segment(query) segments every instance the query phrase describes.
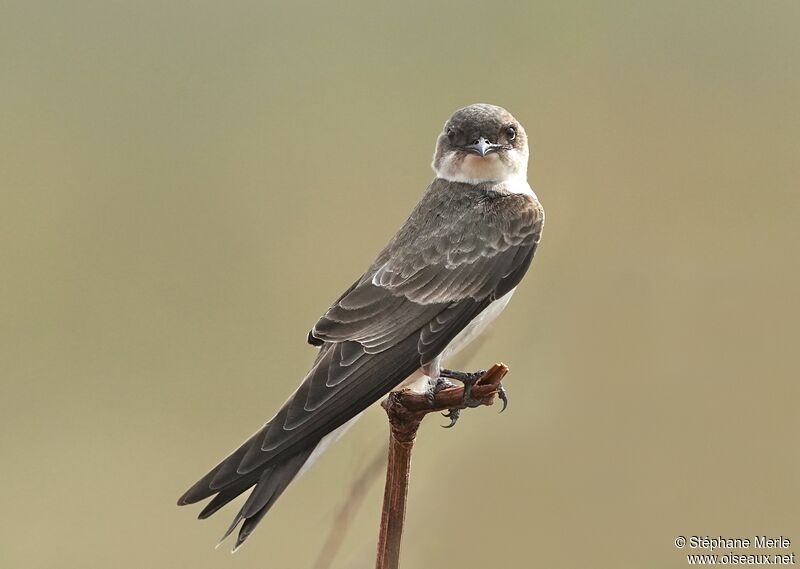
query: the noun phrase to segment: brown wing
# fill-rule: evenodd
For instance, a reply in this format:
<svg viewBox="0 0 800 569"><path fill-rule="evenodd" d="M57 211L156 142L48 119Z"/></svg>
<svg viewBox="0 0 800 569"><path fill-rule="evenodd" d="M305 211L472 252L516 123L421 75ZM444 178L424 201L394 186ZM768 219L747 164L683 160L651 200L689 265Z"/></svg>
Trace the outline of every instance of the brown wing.
<svg viewBox="0 0 800 569"><path fill-rule="evenodd" d="M479 187L450 184L443 191L435 183L400 231L365 274L333 305L311 330L309 340L327 342L356 341L370 354L387 349L429 323L453 303L467 299L481 301L499 298L518 283L528 266L540 238L544 213L538 203L525 196L487 191Z"/></svg>

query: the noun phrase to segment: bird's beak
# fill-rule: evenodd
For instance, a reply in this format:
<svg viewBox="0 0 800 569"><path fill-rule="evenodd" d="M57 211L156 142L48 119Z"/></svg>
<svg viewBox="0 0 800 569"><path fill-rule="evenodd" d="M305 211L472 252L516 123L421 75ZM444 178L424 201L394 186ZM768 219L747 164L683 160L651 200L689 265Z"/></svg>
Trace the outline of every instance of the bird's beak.
<svg viewBox="0 0 800 569"><path fill-rule="evenodd" d="M471 144L466 146L465 149L471 152L479 155L485 157L489 153L497 149L502 147L502 145L489 142L485 137L480 137L479 139Z"/></svg>

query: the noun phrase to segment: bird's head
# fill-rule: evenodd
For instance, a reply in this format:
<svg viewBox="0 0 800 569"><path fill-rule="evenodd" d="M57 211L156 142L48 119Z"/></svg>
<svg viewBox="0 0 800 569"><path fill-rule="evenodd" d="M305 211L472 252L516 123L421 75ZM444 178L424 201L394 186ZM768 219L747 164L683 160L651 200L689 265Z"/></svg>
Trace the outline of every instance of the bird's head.
<svg viewBox="0 0 800 569"><path fill-rule="evenodd" d="M518 177L525 178L529 153L526 133L521 124L506 110L497 106L486 104L474 104L458 110L449 118L438 138L432 166L438 177L451 181L475 184L490 181L503 181Z"/></svg>

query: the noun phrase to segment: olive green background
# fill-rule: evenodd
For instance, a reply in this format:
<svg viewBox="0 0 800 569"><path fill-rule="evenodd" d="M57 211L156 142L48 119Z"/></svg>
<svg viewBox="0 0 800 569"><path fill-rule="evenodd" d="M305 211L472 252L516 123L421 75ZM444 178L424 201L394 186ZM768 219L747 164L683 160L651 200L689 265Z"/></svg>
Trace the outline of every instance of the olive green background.
<svg viewBox="0 0 800 569"><path fill-rule="evenodd" d="M4 2L0 11L0 438L3 494L0 518L0 565L5 568L302 568L311 567L352 479L384 444L387 427L379 409L372 409L356 428L285 494L241 552L211 549L235 513L234 506L200 523L197 506L177 508L174 501L189 485L271 416L296 385L314 355L304 336L317 317L356 278L401 223L432 177L429 164L438 130L452 111L474 101L504 105L526 126L533 149L529 177L548 213L544 237L532 269L504 315L461 367L485 367L497 360L509 363L510 410L475 409L449 432L429 417L417 444L403 554L404 568L460 567L633 568L687 566L673 542L677 535L743 536L784 534L800 550L797 354L800 274L797 245L800 210L800 6L795 2L651 2L272 3L268 2ZM382 482L374 482L333 568L372 566Z"/></svg>

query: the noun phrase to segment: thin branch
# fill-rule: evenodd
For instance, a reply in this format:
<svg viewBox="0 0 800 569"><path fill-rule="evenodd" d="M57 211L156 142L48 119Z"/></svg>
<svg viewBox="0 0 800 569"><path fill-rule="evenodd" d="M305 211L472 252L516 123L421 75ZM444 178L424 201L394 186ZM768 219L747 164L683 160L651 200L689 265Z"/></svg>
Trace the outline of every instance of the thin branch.
<svg viewBox="0 0 800 569"><path fill-rule="evenodd" d="M390 426L389 454L376 565L376 569L398 569L400 549L406 507L412 450L418 428L424 416L429 413L461 407L464 394L464 387L454 387L442 391L435 395L432 402L426 395L407 391L392 392L382 404L388 415ZM491 405L500 388L500 383L508 372L508 367L498 363L488 370L473 386L471 396L473 403L469 406Z"/></svg>

